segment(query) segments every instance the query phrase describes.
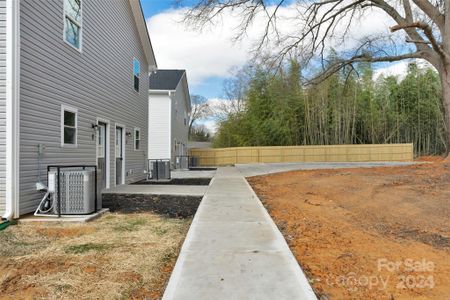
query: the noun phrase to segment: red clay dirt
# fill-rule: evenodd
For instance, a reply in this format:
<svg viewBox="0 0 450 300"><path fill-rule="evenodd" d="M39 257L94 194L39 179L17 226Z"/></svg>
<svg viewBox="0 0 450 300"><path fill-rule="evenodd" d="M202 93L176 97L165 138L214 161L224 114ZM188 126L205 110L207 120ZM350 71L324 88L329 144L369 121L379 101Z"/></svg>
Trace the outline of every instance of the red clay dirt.
<svg viewBox="0 0 450 300"><path fill-rule="evenodd" d="M250 183L265 205L288 242L292 251L305 272L317 294L325 299L450 299L450 164L441 162L413 166L328 170L298 171L249 178Z"/></svg>

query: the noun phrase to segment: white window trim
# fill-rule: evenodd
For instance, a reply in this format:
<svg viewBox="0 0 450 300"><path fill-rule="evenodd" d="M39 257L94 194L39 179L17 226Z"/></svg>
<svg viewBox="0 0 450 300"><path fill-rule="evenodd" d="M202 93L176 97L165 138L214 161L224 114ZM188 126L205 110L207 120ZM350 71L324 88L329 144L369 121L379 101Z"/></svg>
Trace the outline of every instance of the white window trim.
<svg viewBox="0 0 450 300"><path fill-rule="evenodd" d="M81 22L78 22L68 15L66 15L66 0L62 0L63 2L63 22L64 26L63 31L63 39L65 43L71 47L71 48L76 50L81 53L82 51L82 45L83 37L82 39L83 33L83 25L82 27L83 19L83 11L84 1L82 0L81 3L81 10L80 8L81 14ZM79 27L80 31L79 36L79 48L77 48L66 40L66 16Z"/></svg>
<svg viewBox="0 0 450 300"><path fill-rule="evenodd" d="M70 148L77 148L78 146L78 109L65 105L61 105L61 147ZM74 113L75 113L75 144L68 144L64 143L64 127L65 129L64 120L64 112L66 111Z"/></svg>
<svg viewBox="0 0 450 300"><path fill-rule="evenodd" d="M134 144L133 148L134 146L134 151L140 151L141 149L141 141L142 139L141 132L140 128L134 128L134 138L133 140ZM138 130L139 132L139 149L136 149L136 140L137 142L136 133Z"/></svg>
<svg viewBox="0 0 450 300"><path fill-rule="evenodd" d="M135 57L133 57L132 70L132 75L133 89L136 93L140 93L141 75L141 64L140 60ZM139 72L137 78L138 76L139 81L139 85L138 90L135 89L134 84L134 75L135 77L134 70L134 62L137 61L139 66Z"/></svg>

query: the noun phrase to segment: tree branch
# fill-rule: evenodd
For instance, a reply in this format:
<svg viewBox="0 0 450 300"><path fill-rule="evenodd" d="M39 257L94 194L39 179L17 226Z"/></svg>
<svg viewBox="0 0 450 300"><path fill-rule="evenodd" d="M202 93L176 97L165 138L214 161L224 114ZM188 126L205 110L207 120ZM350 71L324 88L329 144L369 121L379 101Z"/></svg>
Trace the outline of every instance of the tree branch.
<svg viewBox="0 0 450 300"><path fill-rule="evenodd" d="M428 39L433 48L444 60L448 60L448 56L437 41L434 36L431 28L428 24L421 22L416 22L408 24L396 25L390 28L392 33L402 29L404 30L408 28L418 28L422 30Z"/></svg>
<svg viewBox="0 0 450 300"><path fill-rule="evenodd" d="M423 58L423 54L420 50L416 52L414 52L401 55L393 56L386 56L374 57L368 54L363 54L355 56L349 59L343 60L338 61L332 65L326 70L318 76L309 81L307 84L317 84L327 79L334 74L338 72L344 68L351 65L355 63L364 62L369 62L373 63L380 62L394 62L403 60L408 59L412 59Z"/></svg>
<svg viewBox="0 0 450 300"><path fill-rule="evenodd" d="M437 7L432 4L427 0L411 0L436 24L441 32L441 34L444 34L445 30L445 16L441 13Z"/></svg>

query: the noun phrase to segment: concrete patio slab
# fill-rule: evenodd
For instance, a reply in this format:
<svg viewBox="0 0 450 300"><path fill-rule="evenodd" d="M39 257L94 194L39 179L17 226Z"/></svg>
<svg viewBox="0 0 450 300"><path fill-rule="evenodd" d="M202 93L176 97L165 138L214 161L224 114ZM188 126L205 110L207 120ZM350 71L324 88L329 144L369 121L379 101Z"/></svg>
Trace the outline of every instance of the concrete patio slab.
<svg viewBox="0 0 450 300"><path fill-rule="evenodd" d="M192 196L203 196L207 190L207 186L178 185L123 185L103 190L102 193L105 194L137 194L160 195L169 195Z"/></svg>
<svg viewBox="0 0 450 300"><path fill-rule="evenodd" d="M194 170L196 171L188 170L172 170L171 173L171 177L174 178L210 178L214 177L214 176L216 172L215 170Z"/></svg>
<svg viewBox="0 0 450 300"><path fill-rule="evenodd" d="M53 216L35 216L32 214L26 215L17 220L19 223L40 222L67 222L72 223L87 222L92 221L98 218L110 210L107 208L101 208L98 212L87 215L62 215L61 217Z"/></svg>
<svg viewBox="0 0 450 300"><path fill-rule="evenodd" d="M234 166L218 169L206 192L192 223L163 297L166 300L181 299L186 300L219 299L256 299L260 300L271 299L317 299L313 291L282 235L257 197L240 172Z"/></svg>

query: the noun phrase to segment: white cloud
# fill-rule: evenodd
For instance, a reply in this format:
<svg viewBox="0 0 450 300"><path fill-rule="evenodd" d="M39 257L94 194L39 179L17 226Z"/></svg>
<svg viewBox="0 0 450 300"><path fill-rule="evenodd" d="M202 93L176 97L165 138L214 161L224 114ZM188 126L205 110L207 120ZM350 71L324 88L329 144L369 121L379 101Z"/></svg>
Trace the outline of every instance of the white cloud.
<svg viewBox="0 0 450 300"><path fill-rule="evenodd" d="M232 43L233 32L229 26L216 27L210 30L206 30L200 33L192 29L187 28L181 21L186 10L180 9L167 11L150 18L147 22L158 64L160 68L181 68L187 70L190 82L192 85L198 84L209 77L224 77L228 76L229 69L234 66L241 66L249 59L248 50L249 49L248 40L243 41L239 43Z"/></svg>
<svg viewBox="0 0 450 300"><path fill-rule="evenodd" d="M388 77L389 76L394 76L398 77L399 80L403 79L406 75L408 68L409 64L414 62L421 68L433 68L433 66L426 61L424 60L419 59L415 60L408 60L400 61L396 63L393 63L385 67L379 68L374 71L373 78L376 79L380 76Z"/></svg>
<svg viewBox="0 0 450 300"><path fill-rule="evenodd" d="M188 71L190 83L195 86L210 77L229 77L229 71L232 67L244 65L252 56L251 52L262 33L267 16L262 13L256 18L246 35L239 42L233 42L233 38L236 36L239 20L238 12L232 13L228 11L221 16L220 22L213 26L200 32L186 26L182 21L186 9L173 9L158 14L147 20L147 24L159 67L184 69ZM345 42L332 38L328 44L339 50L355 47L361 38L379 34L389 35L389 26L393 23L386 14L374 10L359 19L362 20L354 23ZM278 12L279 17L277 23L279 31L286 35L297 36L302 23L296 18L299 8L292 5L280 8ZM337 28L336 37L344 29ZM278 47L272 44L271 49L275 49Z"/></svg>
<svg viewBox="0 0 450 300"><path fill-rule="evenodd" d="M401 79L405 76L408 69L408 64L409 66L410 61L400 61L400 62L388 65L388 66L376 69L374 72L373 78L376 79L380 76L388 77L389 76L398 76L400 80Z"/></svg>

